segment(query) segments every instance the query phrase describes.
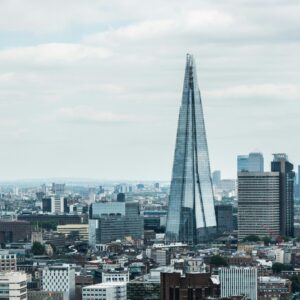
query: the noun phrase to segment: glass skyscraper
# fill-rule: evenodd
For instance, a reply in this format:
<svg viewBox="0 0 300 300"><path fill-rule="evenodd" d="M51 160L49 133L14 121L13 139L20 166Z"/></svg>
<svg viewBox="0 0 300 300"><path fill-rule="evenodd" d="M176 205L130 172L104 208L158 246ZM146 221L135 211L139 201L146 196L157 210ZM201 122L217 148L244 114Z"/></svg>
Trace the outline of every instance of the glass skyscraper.
<svg viewBox="0 0 300 300"><path fill-rule="evenodd" d="M216 222L212 184L208 151L203 113L200 92L197 81L196 69L193 57L188 54L187 57L184 81L182 100L179 116L176 143L170 192L167 222L166 233L166 237L167 241L172 242L178 241L193 244L210 239L216 231Z"/></svg>

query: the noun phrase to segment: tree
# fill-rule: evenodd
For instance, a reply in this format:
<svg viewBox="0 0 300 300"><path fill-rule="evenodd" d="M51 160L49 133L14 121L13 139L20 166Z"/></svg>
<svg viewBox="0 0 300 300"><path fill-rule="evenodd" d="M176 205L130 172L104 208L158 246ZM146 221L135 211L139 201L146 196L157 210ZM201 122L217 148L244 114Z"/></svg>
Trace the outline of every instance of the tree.
<svg viewBox="0 0 300 300"><path fill-rule="evenodd" d="M291 265L287 265L280 263L277 262L272 265L272 269L273 273L278 274L282 272L280 271L286 271L293 270L292 266Z"/></svg>
<svg viewBox="0 0 300 300"><path fill-rule="evenodd" d="M263 241L265 246L268 246L272 241L271 237L267 236L266 236L262 238L262 242Z"/></svg>
<svg viewBox="0 0 300 300"><path fill-rule="evenodd" d="M45 252L45 246L43 245L39 242L34 242L32 246L32 249L31 250L34 255L43 255Z"/></svg>
<svg viewBox="0 0 300 300"><path fill-rule="evenodd" d="M210 264L213 265L217 267L222 266L228 266L228 264L225 258L219 255L215 255L210 258Z"/></svg>
<svg viewBox="0 0 300 300"><path fill-rule="evenodd" d="M245 242L256 242L260 241L260 238L256 235L248 235L250 236L246 236L243 240Z"/></svg>

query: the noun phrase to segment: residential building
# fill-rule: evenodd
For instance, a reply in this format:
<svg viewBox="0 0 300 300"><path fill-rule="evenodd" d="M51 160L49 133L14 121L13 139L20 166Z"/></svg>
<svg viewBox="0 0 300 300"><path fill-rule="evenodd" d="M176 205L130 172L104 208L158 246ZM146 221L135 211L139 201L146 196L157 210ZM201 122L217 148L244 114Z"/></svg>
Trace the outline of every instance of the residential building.
<svg viewBox="0 0 300 300"><path fill-rule="evenodd" d="M292 295L292 284L290 280L288 279L283 279L279 277L260 276L259 278L258 276L258 296L260 300L286 299L291 299Z"/></svg>
<svg viewBox="0 0 300 300"><path fill-rule="evenodd" d="M169 200L166 233L167 242L182 242L192 244L196 244L213 238L216 232L216 220L215 216L213 191L209 158L201 98L197 80L196 68L193 56L189 54L187 56L181 107L180 108L175 151Z"/></svg>
<svg viewBox="0 0 300 300"><path fill-rule="evenodd" d="M42 275L42 290L44 291L63 292L64 296L64 300L70 300L74 299L75 295L75 271L70 265L66 264L56 265L50 266L43 268Z"/></svg>
<svg viewBox="0 0 300 300"><path fill-rule="evenodd" d="M1 272L0 274L0 278L1 294L0 299L11 300L27 300L27 281L26 273L18 272Z"/></svg>
<svg viewBox="0 0 300 300"><path fill-rule="evenodd" d="M250 235L257 235L261 237L268 236L276 237L280 235L280 180L278 172L267 172L263 173L249 172L240 172L238 175L238 238L241 240Z"/></svg>
<svg viewBox="0 0 300 300"><path fill-rule="evenodd" d="M10 272L17 271L17 259L16 254L10 254L8 250L0 250L0 272Z"/></svg>
<svg viewBox="0 0 300 300"><path fill-rule="evenodd" d="M227 268L223 267L224 268L219 268L219 277L220 283L221 297L228 297L245 295L248 299L253 300L257 300L257 268L253 267L231 267Z"/></svg>
<svg viewBox="0 0 300 300"><path fill-rule="evenodd" d="M126 287L126 283L116 282L105 282L107 283L102 283L84 287L82 289L82 300L93 300L97 299L106 300L126 300L127 298Z"/></svg>

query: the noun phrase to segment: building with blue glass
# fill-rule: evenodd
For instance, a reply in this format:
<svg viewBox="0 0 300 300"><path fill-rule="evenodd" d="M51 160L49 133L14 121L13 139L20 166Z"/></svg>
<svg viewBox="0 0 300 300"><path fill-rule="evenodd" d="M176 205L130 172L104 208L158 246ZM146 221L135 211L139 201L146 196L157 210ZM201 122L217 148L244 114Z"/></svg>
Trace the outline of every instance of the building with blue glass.
<svg viewBox="0 0 300 300"><path fill-rule="evenodd" d="M213 192L209 159L204 120L200 92L197 81L196 69L193 57L188 54L187 57L184 81L182 100L179 116L175 151L170 192L166 231L166 238L168 242L173 242L178 241L191 244L196 244L211 238L216 231L216 222Z"/></svg>

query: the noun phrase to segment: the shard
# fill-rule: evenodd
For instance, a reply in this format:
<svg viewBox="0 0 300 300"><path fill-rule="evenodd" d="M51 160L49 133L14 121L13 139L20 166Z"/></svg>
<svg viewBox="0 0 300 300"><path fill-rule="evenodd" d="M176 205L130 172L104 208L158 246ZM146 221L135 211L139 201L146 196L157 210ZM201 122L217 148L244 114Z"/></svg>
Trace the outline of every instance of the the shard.
<svg viewBox="0 0 300 300"><path fill-rule="evenodd" d="M192 55L187 54L182 100L179 116L175 151L169 201L166 234L166 240L169 242L182 242L190 244L197 244L208 240L212 238L216 231L216 222L212 184L208 151L204 120L200 91L198 85L195 63Z"/></svg>

